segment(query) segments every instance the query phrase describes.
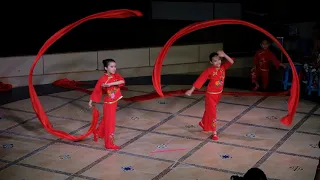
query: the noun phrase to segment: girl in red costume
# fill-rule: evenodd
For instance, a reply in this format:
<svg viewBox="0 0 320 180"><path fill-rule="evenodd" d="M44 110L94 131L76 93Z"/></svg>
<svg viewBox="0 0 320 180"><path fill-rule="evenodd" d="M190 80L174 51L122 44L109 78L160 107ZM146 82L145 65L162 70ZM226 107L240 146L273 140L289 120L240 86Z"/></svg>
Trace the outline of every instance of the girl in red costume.
<svg viewBox="0 0 320 180"><path fill-rule="evenodd" d="M270 44L267 40L263 40L261 44L261 50L260 50L255 54L254 59L254 67L251 71L251 75L252 81L255 85L254 89L252 90L256 91L259 87L259 83L258 82L261 78L262 82L262 87L264 91L268 87L269 79L270 62L271 62L275 65L277 69L281 66L285 68L286 66L278 61L276 57L269 49Z"/></svg>
<svg viewBox="0 0 320 180"><path fill-rule="evenodd" d="M225 71L235 62L231 58L222 51L218 51L217 53L211 53L209 57L212 66L206 69L199 77L193 85L193 87L185 93L187 96L191 96L191 95L195 89L201 89L201 88L208 78L210 81L208 85L205 97L205 111L203 116L202 121L199 122L199 126L201 126L204 131L212 131L213 135L212 140L218 140L218 136L216 130L217 122L216 111L216 107L221 97L224 85ZM228 61L221 65L221 59L224 58Z"/></svg>
<svg viewBox="0 0 320 180"><path fill-rule="evenodd" d="M104 99L103 112L103 118L100 124L94 133L94 141L98 141L98 137L105 139L105 149L120 149L120 147L113 144L114 138L116 112L118 101L123 97L120 90L120 86L124 86L125 81L120 75L116 73L116 62L112 59L107 59L103 61L104 68L106 72L98 81L91 95L89 103L89 107L92 107L92 102L96 102L96 103L100 102L103 93L103 91L106 95Z"/></svg>

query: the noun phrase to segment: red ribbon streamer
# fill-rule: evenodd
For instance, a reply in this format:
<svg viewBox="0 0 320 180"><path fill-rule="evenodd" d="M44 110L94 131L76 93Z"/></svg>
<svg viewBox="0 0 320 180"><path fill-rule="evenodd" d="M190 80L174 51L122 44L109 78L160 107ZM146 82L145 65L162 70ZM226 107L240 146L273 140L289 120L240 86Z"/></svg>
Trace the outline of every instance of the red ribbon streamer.
<svg viewBox="0 0 320 180"><path fill-rule="evenodd" d="M79 85L85 84L85 83L77 81L66 79L68 78L63 78L65 79L60 79L55 81L54 83L53 81L53 85L69 89L76 90L89 94L93 93L92 92L92 91L86 89L78 86ZM124 86L123 87L122 85L121 90L128 90L128 88Z"/></svg>
<svg viewBox="0 0 320 180"><path fill-rule="evenodd" d="M77 26L87 21L95 19L110 18L126 18L136 16L142 16L142 12L131 10L123 9L121 10L113 10L99 13L88 16L65 27L57 32L46 41L38 53L31 67L28 80L29 92L33 108L38 118L46 130L50 133L56 136L61 138L75 141L84 139L92 133L95 129L98 122L99 114L98 110L93 106L93 117L91 125L87 133L79 136L73 136L65 132L54 129L50 123L46 114L41 104L33 85L33 72L36 65L39 60L50 46L68 32Z"/></svg>
<svg viewBox="0 0 320 180"><path fill-rule="evenodd" d="M55 130L50 123L46 114L41 104L33 85L33 72L37 63L41 57L51 45L59 39L65 34L77 26L89 20L105 18L126 18L134 16L142 16L142 12L124 9L122 10L115 10L98 13L88 16L65 27L56 33L47 40L38 53L30 69L28 81L29 91L33 108L38 118L46 130L50 133L61 138L75 141L82 140L91 134L95 129L98 122L99 114L98 110L93 106L93 117L91 125L89 129L85 134L78 136L73 136L63 131ZM289 100L289 112L287 117L283 118L282 123L290 125L297 107L299 96L299 83L297 79L297 74L293 64L289 56L279 42L269 33L255 25L243 21L229 20L215 20L193 24L183 29L174 35L165 45L159 55L156 62L153 73L153 84L158 94L149 94L148 97L138 97L123 99L126 100L130 100L139 101L146 100L151 98L164 97L164 95L161 89L160 76L163 60L170 46L179 38L193 31L207 27L225 24L240 24L249 26L266 34L274 40L287 57L293 72L293 81L291 91L291 96ZM87 90L83 90L83 88L78 87L79 83L74 81L69 84L68 80L62 80L55 84L65 84L66 87L79 90L87 93L91 92ZM173 96L180 95L186 91L184 90L177 91L166 92L166 96ZM243 92L228 92L233 94L237 93L240 94ZM203 93L205 92L198 91L196 93Z"/></svg>
<svg viewBox="0 0 320 180"><path fill-rule="evenodd" d="M159 96L164 97L162 90L161 83L161 75L162 65L165 57L169 49L176 40L183 36L195 31L209 27L223 25L233 24L246 26L257 30L263 33L274 41L278 46L282 52L287 58L291 67L293 76L291 89L290 92L290 97L288 103L288 114L280 120L285 125L290 126L292 123L298 105L300 92L300 87L297 72L293 63L290 57L279 41L272 35L261 27L245 21L228 19L221 19L219 20L211 20L192 24L184 28L179 31L169 39L162 49L157 58L154 68L152 77L153 85L155 89Z"/></svg>
<svg viewBox="0 0 320 180"><path fill-rule="evenodd" d="M14 87L10 84L6 84L2 82L0 82L0 91L6 92L12 90L12 87Z"/></svg>
<svg viewBox="0 0 320 180"><path fill-rule="evenodd" d="M83 83L81 83L76 81L65 79L61 79L54 82L53 85L57 86L74 90L76 90L89 94L91 94L93 91L77 86ZM244 96L283 96L288 94L288 90L283 92L224 92L221 94L225 95ZM155 93L143 94L145 95L136 96L128 98L123 98L122 100L130 102L138 102L155 99L160 98L162 97L157 94L159 93L153 92ZM163 92L164 96L167 97L179 96L184 95L187 90L188 89L181 89L183 90L167 91ZM196 90L193 94L205 94L205 91L200 91ZM126 88L121 88L124 90L129 90Z"/></svg>

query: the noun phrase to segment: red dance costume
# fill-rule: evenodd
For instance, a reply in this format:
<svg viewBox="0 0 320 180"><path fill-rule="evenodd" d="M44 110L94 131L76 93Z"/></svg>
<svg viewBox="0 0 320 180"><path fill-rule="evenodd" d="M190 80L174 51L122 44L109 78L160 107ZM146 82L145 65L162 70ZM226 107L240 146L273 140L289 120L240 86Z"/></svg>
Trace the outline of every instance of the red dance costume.
<svg viewBox="0 0 320 180"><path fill-rule="evenodd" d="M258 83L257 74L256 68L252 68L251 71L251 77L252 83Z"/></svg>
<svg viewBox="0 0 320 180"><path fill-rule="evenodd" d="M101 99L103 92L104 91L106 95L104 99L103 112L103 117L101 122L98 127L94 133L94 141L98 141L98 137L106 139L105 140L105 147L108 149L120 149L120 147L115 145L114 146L113 140L114 142L115 121L116 117L116 112L118 101L123 97L121 93L120 88L122 86L124 86L124 84L108 87L102 87L102 84L106 83L110 83L123 80L124 81L123 77L122 77L118 74L110 75L106 74L100 78L97 83L94 89L90 99L94 102L98 103Z"/></svg>
<svg viewBox="0 0 320 180"><path fill-rule="evenodd" d="M269 81L269 75L270 65L270 61L275 65L277 69L278 69L281 63L277 59L275 55L268 49L267 50L263 49L261 50L259 50L254 57L254 63L255 67L252 71L251 74L252 82L255 83L260 79L262 80L262 85L263 89L266 89L268 85Z"/></svg>
<svg viewBox="0 0 320 180"><path fill-rule="evenodd" d="M212 66L206 69L199 77L193 85L195 88L200 89L207 80L208 78L210 81L207 88L205 96L205 111L203 115L202 121L199 122L199 124L203 129L205 131L211 131L215 132L216 130L217 122L216 111L216 107L220 100L222 93L224 85L225 75L225 71L233 64L228 61L226 63L222 64L220 68L215 68L217 67ZM217 141L217 137L216 135L216 139Z"/></svg>

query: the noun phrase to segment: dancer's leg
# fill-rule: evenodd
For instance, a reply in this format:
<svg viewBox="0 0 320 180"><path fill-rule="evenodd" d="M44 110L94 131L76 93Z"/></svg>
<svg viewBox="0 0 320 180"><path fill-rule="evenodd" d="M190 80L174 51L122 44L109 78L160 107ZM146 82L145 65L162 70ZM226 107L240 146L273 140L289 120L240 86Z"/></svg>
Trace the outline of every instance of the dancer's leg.
<svg viewBox="0 0 320 180"><path fill-rule="evenodd" d="M221 95L222 94L206 94L205 101L205 109L202 120L199 123L199 124L205 132L206 131L215 131L216 114L216 107L218 102L219 102Z"/></svg>
<svg viewBox="0 0 320 180"><path fill-rule="evenodd" d="M120 147L115 145L114 144L114 137L115 125L116 115L117 103L112 103L114 104L104 104L104 108L103 106L104 112L103 110L104 115L104 119L105 125L104 124L105 138L105 148L108 149L120 149Z"/></svg>

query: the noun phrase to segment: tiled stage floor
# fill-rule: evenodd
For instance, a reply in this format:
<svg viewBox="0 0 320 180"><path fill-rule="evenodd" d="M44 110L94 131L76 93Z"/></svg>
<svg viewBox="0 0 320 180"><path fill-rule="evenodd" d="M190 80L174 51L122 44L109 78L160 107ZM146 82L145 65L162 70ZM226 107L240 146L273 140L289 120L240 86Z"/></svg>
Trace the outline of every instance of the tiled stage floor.
<svg viewBox="0 0 320 180"><path fill-rule="evenodd" d="M135 103L120 102L117 114L116 143L123 148L119 151L109 151L104 149L102 140L96 143L92 141L92 137L79 142L73 142L59 139L46 132L36 117L32 108L30 99L23 100L7 104L0 107L1 116L0 123L0 179L6 180L64 179L94 179L117 180L133 179L145 180L153 179L176 180L180 179L197 180L228 180L232 174L242 174L252 167L261 167L270 179L292 180L313 179L320 152L317 144L320 139L320 112L319 105L304 100L300 101L299 107L292 127L287 127L280 124L280 118L286 114L287 104L287 97L243 97L223 96L218 108L219 128L220 140L216 142L210 141L210 133L203 133L197 125L202 115L204 108L203 95L196 95L191 98L181 97L175 97ZM41 96L40 100L44 107L53 126L57 129L77 135L85 133L90 125L91 113L87 106L88 95L80 92L69 91L50 95ZM122 91L125 97L138 95L153 91L152 86L129 86L130 91ZM186 88L186 86L169 86L163 90L170 90ZM165 150L178 150L173 152L166 152L150 153L158 149Z"/></svg>

